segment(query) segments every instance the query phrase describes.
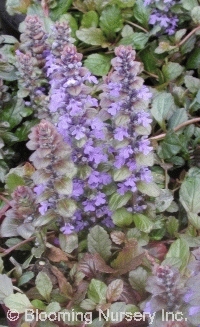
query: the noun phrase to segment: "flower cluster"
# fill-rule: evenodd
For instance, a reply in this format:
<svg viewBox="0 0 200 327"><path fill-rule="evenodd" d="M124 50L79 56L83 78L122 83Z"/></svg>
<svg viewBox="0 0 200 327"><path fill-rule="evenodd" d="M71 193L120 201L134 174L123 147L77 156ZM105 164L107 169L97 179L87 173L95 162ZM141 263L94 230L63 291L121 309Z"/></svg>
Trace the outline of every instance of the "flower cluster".
<svg viewBox="0 0 200 327"><path fill-rule="evenodd" d="M154 25L159 25L168 35L172 35L174 34L177 27L178 22L178 18L177 15L172 12L171 7L173 7L176 3L177 5L177 1L171 0L145 0L144 2L145 6L150 5L154 5L155 8L153 10L150 16L149 23L149 24Z"/></svg>
<svg viewBox="0 0 200 327"><path fill-rule="evenodd" d="M113 173L115 182L120 181L117 183L117 192L122 195L130 190L134 195L132 203L132 208L129 207L129 211L136 212L144 211L145 207L142 196L138 191L137 184L142 181L148 183L152 181L152 177L147 162L141 160L141 156L148 158L148 155L151 155L152 148L147 136L150 132L151 119L149 113L146 111L151 94L146 86L143 85L143 78L136 76L142 72L142 66L139 62L135 61L135 51L129 46L119 46L115 51L116 58L112 59L113 72L106 77L102 86L103 92L100 96L101 100L100 104L104 113L105 111L111 123L109 127L110 137L107 144L109 153L112 158Z"/></svg>
<svg viewBox="0 0 200 327"><path fill-rule="evenodd" d="M38 16L34 15L27 15L25 19L25 28L23 32L20 37L21 44L20 45L20 50L23 52L27 53L27 52L31 53L32 57L36 58L38 67L43 67L45 62L44 53L48 46L46 41L47 37L46 33L43 28L41 20Z"/></svg>
<svg viewBox="0 0 200 327"><path fill-rule="evenodd" d="M57 132L55 127L49 121L42 120L39 125L33 127L29 136L30 140L27 144L27 147L31 150L35 150L30 159L37 170L32 177L35 184L38 185L33 189L37 195L37 202L39 205L39 211L42 216L44 221L49 222L53 220L62 225L65 224L70 225L70 220L76 208L74 201L65 198L67 194L70 197L73 188L72 179L76 172L74 165L70 159L71 151L70 147L64 142L62 136Z"/></svg>
<svg viewBox="0 0 200 327"><path fill-rule="evenodd" d="M183 297L184 291L180 276L180 274L177 269L166 266L159 266L154 267L153 276L148 277L146 287L147 291L152 294L150 299L146 303L144 307L144 311L150 313L157 312L163 309L169 312L176 312L181 306L183 302Z"/></svg>
<svg viewBox="0 0 200 327"><path fill-rule="evenodd" d="M27 186L18 186L12 194L12 200L10 201L11 209L8 210L5 215L6 216L1 226L1 236L6 237L11 237L20 235L25 238L28 230L28 236L34 232L34 227L32 223L36 215L37 208L35 196L34 192ZM16 228L9 228L7 227L12 225Z"/></svg>
<svg viewBox="0 0 200 327"><path fill-rule="evenodd" d="M103 187L111 182L111 176L103 171L99 171L98 166L103 163L107 162L108 158L104 148L106 130L103 122L99 115L97 108L98 104L97 100L90 95L93 88L85 83L96 83L97 81L86 68L82 67L82 55L78 53L75 46L69 44L64 46L60 58L56 56L54 48L47 58L47 74L50 80L51 89L50 90L50 96L49 111L54 114L54 122L59 133L63 136L65 141L72 146L72 158L78 169L78 173L73 184L73 198L79 202L79 210L75 213L76 217L75 230L79 231L89 224L94 223L102 217L104 221L108 226L112 225L110 217L111 213L106 203L107 201L106 196L102 191Z"/></svg>
<svg viewBox="0 0 200 327"><path fill-rule="evenodd" d="M192 252L195 257L196 260L192 261L189 266L189 268L191 271L191 275L189 279L188 279L186 283L187 291L184 297L184 301L187 303L187 307L188 319L193 325L198 326L199 326L200 316L200 303L199 288L200 268L200 247Z"/></svg>

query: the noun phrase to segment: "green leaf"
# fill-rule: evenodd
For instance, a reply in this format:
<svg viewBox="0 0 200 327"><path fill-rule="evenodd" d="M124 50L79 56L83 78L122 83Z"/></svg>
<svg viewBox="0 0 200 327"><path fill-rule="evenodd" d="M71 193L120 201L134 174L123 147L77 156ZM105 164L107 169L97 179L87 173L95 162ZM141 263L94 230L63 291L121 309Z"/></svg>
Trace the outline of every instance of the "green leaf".
<svg viewBox="0 0 200 327"><path fill-rule="evenodd" d="M43 301L36 299L34 300L32 300L31 303L32 304L34 308L44 311L46 308L46 306Z"/></svg>
<svg viewBox="0 0 200 327"><path fill-rule="evenodd" d="M134 18L140 23L143 27L148 28L149 17L150 15L151 9L147 6L144 5L144 1L142 0L137 0L134 6L133 11Z"/></svg>
<svg viewBox="0 0 200 327"><path fill-rule="evenodd" d="M17 128L15 134L18 138L20 142L28 140L28 136L32 127L36 125L38 123L38 119L31 119L31 121L27 121L25 122Z"/></svg>
<svg viewBox="0 0 200 327"><path fill-rule="evenodd" d="M12 217L5 217L1 225L1 227L0 231L1 237L9 237L18 236L17 228L19 225L19 221Z"/></svg>
<svg viewBox="0 0 200 327"><path fill-rule="evenodd" d="M161 147L162 145L161 151L159 151L159 156L164 159L169 159L173 156L179 153L183 146L183 144L179 138L179 136L174 132L168 132L165 138L161 143Z"/></svg>
<svg viewBox="0 0 200 327"><path fill-rule="evenodd" d="M13 192L17 187L21 185L25 185L25 183L24 179L20 176L16 174L12 173L13 174L9 174L6 179L6 188L11 192Z"/></svg>
<svg viewBox="0 0 200 327"><path fill-rule="evenodd" d="M178 232L179 222L176 218L172 216L173 217L168 217L168 219L166 223L167 232L169 233L171 237L174 237L177 232Z"/></svg>
<svg viewBox="0 0 200 327"><path fill-rule="evenodd" d="M145 293L145 289L148 275L146 270L140 266L133 271L132 270L129 274L129 282L134 290L138 291L141 294Z"/></svg>
<svg viewBox="0 0 200 327"><path fill-rule="evenodd" d="M164 130L166 129L165 120L169 119L172 115L175 110L175 105L173 96L169 93L165 92L160 92L162 93L158 93L154 98L152 102L152 107L151 112L153 116L158 123L163 129Z"/></svg>
<svg viewBox="0 0 200 327"><path fill-rule="evenodd" d="M112 219L114 224L120 227L128 226L133 222L132 213L128 212L127 209L123 208L119 208L121 209L117 209L112 215Z"/></svg>
<svg viewBox="0 0 200 327"><path fill-rule="evenodd" d="M192 10L195 6L198 6L198 1L196 0L182 0L181 2L184 9L188 10Z"/></svg>
<svg viewBox="0 0 200 327"><path fill-rule="evenodd" d="M50 295L53 288L53 284L52 284L51 280L47 274L43 272L39 272L39 273L36 278L35 283L37 289L42 296L43 297L48 301L50 300Z"/></svg>
<svg viewBox="0 0 200 327"><path fill-rule="evenodd" d="M60 176L62 177L58 179L58 178L54 181L54 185L55 189L58 193L58 194L69 195L72 193L73 187L72 179L64 176Z"/></svg>
<svg viewBox="0 0 200 327"><path fill-rule="evenodd" d="M34 277L34 273L30 271L25 272L19 279L18 282L18 286L19 286L23 285L27 283Z"/></svg>
<svg viewBox="0 0 200 327"><path fill-rule="evenodd" d="M168 62L167 64L163 65L162 70L164 76L166 81L172 81L174 80L181 75L184 70L184 69L180 64L172 62Z"/></svg>
<svg viewBox="0 0 200 327"><path fill-rule="evenodd" d="M76 32L76 37L77 35L78 39L87 44L96 45L101 45L102 47L106 47L106 39L101 29L93 27L87 29L85 28L83 28L81 29Z"/></svg>
<svg viewBox="0 0 200 327"><path fill-rule="evenodd" d="M166 255L166 258L174 258L179 259L181 260L180 269L183 270L184 270L188 263L188 262L190 255L189 247L187 242L183 239L177 239L170 247Z"/></svg>
<svg viewBox="0 0 200 327"><path fill-rule="evenodd" d="M129 169L128 168L124 166L125 167L120 168L122 169L117 169L113 171L113 179L115 182L122 181L129 177L130 177L131 173Z"/></svg>
<svg viewBox="0 0 200 327"><path fill-rule="evenodd" d="M194 49L196 42L196 37L197 36L193 35L188 39L186 40L188 41L183 42L185 43L181 45L180 50L181 54L183 55L190 52Z"/></svg>
<svg viewBox="0 0 200 327"><path fill-rule="evenodd" d="M157 58L156 58L152 48L149 46L151 45L147 45L145 49L141 51L140 50L139 56L141 59L144 65L145 70L146 70L155 74L156 70L157 70L158 62Z"/></svg>
<svg viewBox="0 0 200 327"><path fill-rule="evenodd" d="M24 294L18 293L14 293L16 294L12 294L5 298L4 303L10 310L15 310L19 313L23 313L28 309L33 308L33 307L27 296Z"/></svg>
<svg viewBox="0 0 200 327"><path fill-rule="evenodd" d="M191 13L191 17L195 24L200 24L200 6L194 6L196 7L192 8Z"/></svg>
<svg viewBox="0 0 200 327"><path fill-rule="evenodd" d="M12 103L8 103L10 104L1 112L1 119L2 121L6 121L8 122L10 126L10 130L12 129L20 123L21 123L22 119L25 117L29 116L32 112L33 111L28 108L24 107L23 101L18 99L18 102L14 97Z"/></svg>
<svg viewBox="0 0 200 327"><path fill-rule="evenodd" d="M95 309L96 307L96 303L90 299L86 299L84 300L80 303L80 307L83 308L83 309L89 311L87 310L91 311Z"/></svg>
<svg viewBox="0 0 200 327"><path fill-rule="evenodd" d="M124 302L116 302L111 305L109 309L109 314L107 320L111 322L111 324L115 321L117 323L121 322L124 319L126 310L126 303ZM106 312L104 312L105 314L106 317ZM118 314L121 313L123 314Z"/></svg>
<svg viewBox="0 0 200 327"><path fill-rule="evenodd" d="M3 301L4 299L5 298L13 293L13 287L11 277L10 279L7 275L3 274L0 274L0 301Z"/></svg>
<svg viewBox="0 0 200 327"><path fill-rule="evenodd" d="M95 53L97 54L92 54L86 57L88 58L84 61L84 65L89 69L91 73L98 76L102 76L107 75L108 71L109 72L111 65L111 63L112 55L110 55Z"/></svg>
<svg viewBox="0 0 200 327"><path fill-rule="evenodd" d="M162 212L166 210L171 204L174 198L172 192L168 189L161 189L160 192L159 198L158 196L155 201L156 209L159 211L157 212Z"/></svg>
<svg viewBox="0 0 200 327"><path fill-rule="evenodd" d="M200 50L199 48L195 48L197 49L194 49L192 53L188 56L188 59L186 64L186 68L189 69L198 69L200 65Z"/></svg>
<svg viewBox="0 0 200 327"><path fill-rule="evenodd" d="M121 8L125 8L125 9L133 6L135 2L135 0L112 0L114 1L110 1L115 4L116 4Z"/></svg>
<svg viewBox="0 0 200 327"><path fill-rule="evenodd" d="M148 34L147 34L140 32L136 32L131 35L132 36L125 37L120 40L119 44L126 45L132 45L133 48L137 50L139 50L143 49L148 41L149 37Z"/></svg>
<svg viewBox="0 0 200 327"><path fill-rule="evenodd" d="M152 229L154 224L153 223L148 217L142 214L133 214L133 220L135 224L136 227L141 231L146 232L144 233L149 233Z"/></svg>
<svg viewBox="0 0 200 327"><path fill-rule="evenodd" d="M102 12L100 18L100 26L103 32L110 38L114 37L116 32L118 32L122 29L123 25L123 22L120 9L115 5L111 5L113 6L107 6Z"/></svg>
<svg viewBox="0 0 200 327"><path fill-rule="evenodd" d="M74 201L70 199L62 199L57 202L57 207L58 213L64 217L68 218L72 217L75 212L77 208L75 201Z"/></svg>
<svg viewBox="0 0 200 327"><path fill-rule="evenodd" d="M177 108L177 109L174 113L169 120L168 125L170 129L173 129L182 123L188 120L188 116L187 112L185 108ZM182 131L182 129L180 129L180 130L175 133L181 133Z"/></svg>
<svg viewBox="0 0 200 327"><path fill-rule="evenodd" d="M144 194L148 195L152 197L158 197L160 194L160 189L157 185L157 184L153 182L147 183L143 182L139 182L138 184L137 182L137 187L140 192Z"/></svg>
<svg viewBox="0 0 200 327"><path fill-rule="evenodd" d="M96 279L92 279L89 285L88 291L88 295L89 299L98 304L101 304L106 303L106 299L107 285L101 281Z"/></svg>
<svg viewBox="0 0 200 327"><path fill-rule="evenodd" d="M180 191L180 201L185 209L188 213L194 213L198 214L200 211L200 199L199 201L200 187L199 178L198 176L194 176L192 177L186 177L181 186Z"/></svg>
<svg viewBox="0 0 200 327"><path fill-rule="evenodd" d="M97 27L98 25L99 19L98 14L94 11L89 11L85 13L82 18L81 23L81 27L84 28Z"/></svg>
<svg viewBox="0 0 200 327"><path fill-rule="evenodd" d="M74 0L57 0L56 3L56 7L52 9L51 8L50 14L50 18L54 21L58 20L59 19L61 15L66 13L70 7L73 1Z"/></svg>
<svg viewBox="0 0 200 327"><path fill-rule="evenodd" d="M99 253L102 258L106 260L111 256L111 241L109 237L107 232L101 227L97 225L91 229L88 235L88 249L90 253Z"/></svg>
<svg viewBox="0 0 200 327"><path fill-rule="evenodd" d="M65 252L69 253L73 252L77 247L78 249L78 238L77 234L73 234L67 235L63 234L59 234L59 240L61 249Z"/></svg>
<svg viewBox="0 0 200 327"><path fill-rule="evenodd" d="M132 195L132 193L131 192L127 192L127 193L123 195L123 196L117 193L115 193L110 197L109 202L109 206L112 211L113 211L126 205L127 203L130 199Z"/></svg>
<svg viewBox="0 0 200 327"><path fill-rule="evenodd" d="M54 313L55 313L61 310L60 304L57 302L52 302L48 304L45 310L45 312L49 313L49 314L53 312Z"/></svg>
<svg viewBox="0 0 200 327"><path fill-rule="evenodd" d="M197 93L200 88L200 80L198 78L191 76L185 76L184 81L186 86L191 93Z"/></svg>

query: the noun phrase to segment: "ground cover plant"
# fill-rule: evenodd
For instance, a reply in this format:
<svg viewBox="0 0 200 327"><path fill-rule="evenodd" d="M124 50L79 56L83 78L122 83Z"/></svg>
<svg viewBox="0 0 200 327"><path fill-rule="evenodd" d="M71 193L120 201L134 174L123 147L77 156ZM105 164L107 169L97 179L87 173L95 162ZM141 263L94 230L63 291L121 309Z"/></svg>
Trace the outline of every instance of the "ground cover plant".
<svg viewBox="0 0 200 327"><path fill-rule="evenodd" d="M10 15L23 13L25 18L19 27L20 40L8 34L0 36L0 224L0 303L9 327L37 327L75 326L114 327L137 326L190 327L199 326L200 316L200 298L199 294L200 274L200 115L200 48L200 2L196 0L144 0L76 0L72 1L54 0L7 0L6 7Z"/></svg>

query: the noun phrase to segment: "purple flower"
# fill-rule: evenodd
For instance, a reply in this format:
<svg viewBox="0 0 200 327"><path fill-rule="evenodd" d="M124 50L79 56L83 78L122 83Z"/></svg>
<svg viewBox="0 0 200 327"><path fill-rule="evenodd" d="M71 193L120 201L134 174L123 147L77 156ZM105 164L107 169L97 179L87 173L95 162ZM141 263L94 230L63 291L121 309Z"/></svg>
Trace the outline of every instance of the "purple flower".
<svg viewBox="0 0 200 327"><path fill-rule="evenodd" d="M44 201L40 203L40 205L39 209L38 209L41 215L45 215L45 213L46 213L48 209L50 204L49 203L48 201Z"/></svg>
<svg viewBox="0 0 200 327"><path fill-rule="evenodd" d="M104 198L106 197L104 193L100 192L98 192L94 199L95 203L96 206L100 206L101 204L105 204L106 203L106 199Z"/></svg>
<svg viewBox="0 0 200 327"><path fill-rule="evenodd" d="M69 235L73 233L74 231L74 226L73 225L69 223L65 223L65 225L64 226L60 228L60 231L64 234Z"/></svg>
<svg viewBox="0 0 200 327"><path fill-rule="evenodd" d="M115 130L114 138L119 141L122 141L125 137L129 137L129 135L127 131L127 128L121 127L117 127Z"/></svg>

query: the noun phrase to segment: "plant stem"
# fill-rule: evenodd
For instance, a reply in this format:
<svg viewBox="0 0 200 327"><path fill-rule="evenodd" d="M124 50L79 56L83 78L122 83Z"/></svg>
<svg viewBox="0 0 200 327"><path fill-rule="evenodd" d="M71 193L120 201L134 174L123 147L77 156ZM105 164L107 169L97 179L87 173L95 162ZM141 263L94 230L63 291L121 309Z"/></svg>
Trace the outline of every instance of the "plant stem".
<svg viewBox="0 0 200 327"><path fill-rule="evenodd" d="M128 24L133 26L139 29L145 31L143 32L148 33L148 30L147 30L139 25L135 23L131 22L127 20L125 20L126 24L127 22Z"/></svg>
<svg viewBox="0 0 200 327"><path fill-rule="evenodd" d="M184 122L173 129L174 133L175 132L184 127L191 124L195 123L200 122L200 118L194 118L190 120L189 120L185 122ZM167 133L162 133L162 134L155 136L149 138L149 140L158 140L156 141L164 139L164 137L165 137Z"/></svg>
<svg viewBox="0 0 200 327"><path fill-rule="evenodd" d="M200 30L200 25L198 26L189 33L183 40L179 42L176 46L179 47L185 43L189 38L199 30Z"/></svg>

